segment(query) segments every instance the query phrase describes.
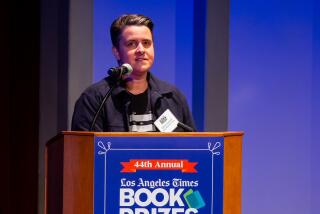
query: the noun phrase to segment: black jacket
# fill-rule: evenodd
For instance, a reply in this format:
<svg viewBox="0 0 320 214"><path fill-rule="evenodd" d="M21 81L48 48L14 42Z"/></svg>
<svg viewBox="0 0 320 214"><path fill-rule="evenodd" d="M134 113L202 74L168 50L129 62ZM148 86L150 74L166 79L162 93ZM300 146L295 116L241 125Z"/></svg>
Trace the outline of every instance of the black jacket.
<svg viewBox="0 0 320 214"><path fill-rule="evenodd" d="M175 87L155 77L149 72L148 75L148 85L150 92L150 100L152 112L154 114L154 118L158 118L165 110L169 109L179 121L189 126L195 130L194 122L184 95ZM113 91L103 107L96 121L93 131L116 132L125 132L129 130L128 119L128 110L130 103L129 95L125 88L119 85ZM80 96L75 105L72 121L72 125L71 129L75 131L89 131L93 118L103 98L113 83L112 77L108 77L87 88ZM186 131L179 127L178 126L175 131Z"/></svg>

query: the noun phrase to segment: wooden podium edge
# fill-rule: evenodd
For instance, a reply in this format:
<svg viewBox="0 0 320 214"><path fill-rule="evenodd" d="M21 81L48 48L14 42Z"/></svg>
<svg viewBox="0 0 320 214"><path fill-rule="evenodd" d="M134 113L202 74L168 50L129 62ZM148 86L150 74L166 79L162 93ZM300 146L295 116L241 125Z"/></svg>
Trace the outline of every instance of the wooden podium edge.
<svg viewBox="0 0 320 214"><path fill-rule="evenodd" d="M137 137L146 136L154 136L158 137L165 136L177 137L186 136L207 137L214 136L212 137L221 136L225 137L230 136L243 136L244 132L240 131L236 131L216 132L172 132L168 133L154 132L97 132L77 131L63 131L57 136L62 135L82 135L80 136L90 135L102 137L105 136L113 136L115 137L120 136L118 137L127 136Z"/></svg>
<svg viewBox="0 0 320 214"><path fill-rule="evenodd" d="M241 206L242 200L241 202L242 186L242 140L243 136L226 136L224 139L224 182L223 187L224 185L223 194L223 214L241 214Z"/></svg>
<svg viewBox="0 0 320 214"><path fill-rule="evenodd" d="M45 201L44 214L55 214L59 213L63 214L72 213L81 213L92 214L94 207L92 198L94 186L93 187L94 163L94 135L87 135L85 136L77 134L67 135L60 133L49 141L46 145L45 152ZM49 166L54 171L52 172L48 171Z"/></svg>

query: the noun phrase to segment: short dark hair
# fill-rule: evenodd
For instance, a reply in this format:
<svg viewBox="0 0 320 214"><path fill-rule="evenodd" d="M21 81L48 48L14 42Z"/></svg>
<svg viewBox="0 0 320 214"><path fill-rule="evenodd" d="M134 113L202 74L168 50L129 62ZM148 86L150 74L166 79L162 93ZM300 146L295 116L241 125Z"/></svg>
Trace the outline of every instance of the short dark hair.
<svg viewBox="0 0 320 214"><path fill-rule="evenodd" d="M113 46L117 48L118 48L121 34L124 27L133 25L140 26L144 26L148 27L151 32L152 36L153 34L153 27L154 25L152 21L149 17L139 14L124 14L113 21L110 28L110 34Z"/></svg>

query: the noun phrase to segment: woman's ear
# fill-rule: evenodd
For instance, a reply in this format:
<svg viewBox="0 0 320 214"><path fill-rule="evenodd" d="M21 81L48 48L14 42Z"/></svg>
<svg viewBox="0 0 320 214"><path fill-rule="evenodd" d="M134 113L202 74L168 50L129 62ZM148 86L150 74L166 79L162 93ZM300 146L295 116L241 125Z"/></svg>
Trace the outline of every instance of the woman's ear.
<svg viewBox="0 0 320 214"><path fill-rule="evenodd" d="M117 48L113 46L112 48L112 52L118 62L120 60L120 56L119 52Z"/></svg>

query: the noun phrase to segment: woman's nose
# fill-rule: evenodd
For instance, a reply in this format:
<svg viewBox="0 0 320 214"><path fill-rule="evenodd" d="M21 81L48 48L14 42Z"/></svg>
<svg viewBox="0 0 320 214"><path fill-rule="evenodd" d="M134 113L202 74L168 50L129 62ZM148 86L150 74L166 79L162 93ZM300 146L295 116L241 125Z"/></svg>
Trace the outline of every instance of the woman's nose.
<svg viewBox="0 0 320 214"><path fill-rule="evenodd" d="M142 43L141 42L139 43L138 44L136 51L139 53L144 53L145 49Z"/></svg>

